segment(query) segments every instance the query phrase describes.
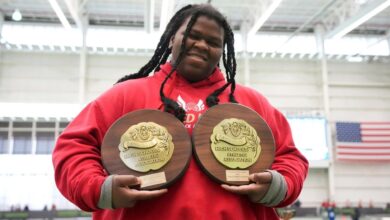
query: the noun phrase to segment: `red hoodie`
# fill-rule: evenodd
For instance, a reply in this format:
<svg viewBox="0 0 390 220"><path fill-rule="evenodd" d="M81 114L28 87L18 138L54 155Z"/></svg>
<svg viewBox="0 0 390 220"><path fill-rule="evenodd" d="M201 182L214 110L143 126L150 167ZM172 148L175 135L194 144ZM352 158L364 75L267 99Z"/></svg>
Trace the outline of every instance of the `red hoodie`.
<svg viewBox="0 0 390 220"><path fill-rule="evenodd" d="M159 90L162 82L172 67L168 63L161 66L161 70L150 77L125 81L114 86L84 108L80 114L71 122L58 139L53 155L53 162L55 170L55 180L59 189L66 198L84 210L93 212L93 219L141 219L145 220L168 219L224 219L241 220L260 219L269 220L278 219L274 209L250 201L247 197L238 195L225 191L220 185L213 181L201 170L192 157L189 167L182 178L169 187L168 192L162 196L152 200L140 201L132 208L123 208L111 210L98 208L101 186L108 174L104 169L101 162L100 147L105 134L111 124L126 113L140 109L162 109L162 104L159 94ZM302 188L304 180L307 174L308 162L295 147L289 125L284 116L277 110L261 95L252 89L238 85L234 94L237 101L241 104L249 107L259 113L266 121L271 128L275 139L276 147L275 159L272 168L284 176L288 187L286 198L277 206L285 206L296 200ZM197 83L190 83L175 72L165 86L165 95L177 101L187 112L187 118L185 125L190 133L199 116L207 110L205 99L215 90L225 84L224 76L217 68L210 77ZM228 102L229 88L219 96L220 103Z"/></svg>

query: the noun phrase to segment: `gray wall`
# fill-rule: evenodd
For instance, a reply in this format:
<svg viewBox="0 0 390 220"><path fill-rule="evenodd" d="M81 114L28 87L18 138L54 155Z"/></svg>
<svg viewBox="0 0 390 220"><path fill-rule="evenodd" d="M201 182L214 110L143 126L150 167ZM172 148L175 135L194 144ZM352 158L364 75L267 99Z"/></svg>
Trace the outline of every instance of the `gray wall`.
<svg viewBox="0 0 390 220"><path fill-rule="evenodd" d="M78 103L79 91L79 85L78 80L80 59L78 54L72 54L2 51L0 62L0 104L5 105L10 102L35 103ZM334 122L340 120L365 121L390 121L390 64L372 62L368 63L351 63L339 61L328 61L329 93L330 114L329 119L331 127L332 137L334 137ZM270 59L252 58L250 62L250 86L256 89L269 98L270 102L287 114L301 114L324 113L324 105L323 88L320 62L315 60ZM328 197L329 189L335 190L335 201L342 207L348 199L353 205L360 201L366 206L371 201L376 205L383 206L390 201L390 163L343 163L335 161L331 169L326 168L311 168L301 198L303 206L309 206L318 205ZM89 55L87 59L87 68L85 94L86 100L91 100L108 88L119 78L124 75L138 70L149 58L141 56L113 55ZM238 59L238 70L237 81L243 83L244 79L243 59Z"/></svg>

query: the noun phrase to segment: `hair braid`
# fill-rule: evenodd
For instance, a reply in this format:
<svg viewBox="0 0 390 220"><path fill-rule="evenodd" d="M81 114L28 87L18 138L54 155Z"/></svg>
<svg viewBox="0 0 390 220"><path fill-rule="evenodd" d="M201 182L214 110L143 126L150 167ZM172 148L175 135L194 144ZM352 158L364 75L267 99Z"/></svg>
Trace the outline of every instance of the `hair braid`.
<svg viewBox="0 0 390 220"><path fill-rule="evenodd" d="M220 20L220 25L224 28L225 32L224 44L226 44L226 52L224 45L222 56L223 64L224 64L227 83L223 86L215 91L207 97L206 102L209 107L219 104L219 100L218 96L231 84L231 90L229 96L229 101L234 103L238 103L237 102L234 96L235 87L236 83L235 81L236 69L236 62L234 48L234 34L226 20L227 19Z"/></svg>
<svg viewBox="0 0 390 220"><path fill-rule="evenodd" d="M225 71L228 72L230 76L229 78L231 83L231 91L229 95L229 101L234 103L238 103L237 102L234 96L235 86L236 88L236 83L235 79L237 63L236 64L234 45L234 36L233 32L230 27L227 23L225 19L224 22L224 26L225 26L228 33L227 34L227 39L231 39L226 41L227 43L227 51L228 53L227 66L230 67L230 70Z"/></svg>
<svg viewBox="0 0 390 220"><path fill-rule="evenodd" d="M184 121L186 114L184 109L175 101L171 99L166 97L163 90L168 79L175 70L182 60L184 56L186 50L185 45L185 43L188 37L188 35L197 19L200 13L196 12L191 18L188 24L184 33L183 38L181 45L181 49L177 59L176 60L174 64L173 62L173 67L169 74L166 77L161 85L160 90L160 95L161 99L164 104L164 111L171 112L176 116L179 120Z"/></svg>

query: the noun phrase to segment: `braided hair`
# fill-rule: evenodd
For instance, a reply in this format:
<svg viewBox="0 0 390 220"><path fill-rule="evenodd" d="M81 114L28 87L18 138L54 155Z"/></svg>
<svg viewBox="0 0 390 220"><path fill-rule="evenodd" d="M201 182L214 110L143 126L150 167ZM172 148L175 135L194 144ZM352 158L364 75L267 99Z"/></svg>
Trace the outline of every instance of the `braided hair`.
<svg viewBox="0 0 390 220"><path fill-rule="evenodd" d="M224 30L224 39L222 56L223 64L225 68L226 79L227 83L209 95L206 99L206 104L210 107L218 104L219 100L218 96L229 86L231 87L229 97L229 102L237 103L234 97L234 93L236 84L235 80L236 70L236 63L234 47L234 35L232 30L225 17L217 10L209 4L200 4L198 5L188 5L182 8L172 17L160 39L154 54L150 60L136 73L130 74L123 77L118 80L117 83L132 79L147 77L152 71L154 72L159 70L161 65L165 63L172 51L169 45L171 37L175 35L177 31L188 18L191 17L184 33L180 51L175 63L172 64L173 68L168 74L161 85L160 90L160 96L164 106L164 111L174 114L179 120L184 121L186 114L184 109L175 101L165 96L163 90L166 83L183 58L185 49L185 43L190 32L198 17L201 16L206 16L216 21Z"/></svg>

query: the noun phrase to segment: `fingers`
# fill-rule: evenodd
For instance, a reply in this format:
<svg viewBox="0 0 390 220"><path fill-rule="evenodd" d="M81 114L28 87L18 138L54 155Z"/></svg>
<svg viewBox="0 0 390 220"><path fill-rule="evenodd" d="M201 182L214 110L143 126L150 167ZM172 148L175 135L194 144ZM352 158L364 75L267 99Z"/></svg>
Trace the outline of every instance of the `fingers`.
<svg viewBox="0 0 390 220"><path fill-rule="evenodd" d="M220 186L226 190L230 192L242 195L248 195L254 193L255 193L260 190L261 186L259 184L255 184L254 183L247 185L235 186L223 184Z"/></svg>
<svg viewBox="0 0 390 220"><path fill-rule="evenodd" d="M168 190L166 189L161 189L159 190L146 191L140 190L132 190L132 196L133 196L135 200L144 200L153 199L162 195L168 192Z"/></svg>
<svg viewBox="0 0 390 220"><path fill-rule="evenodd" d="M123 188L121 192L119 203L121 204L121 207L133 207L136 203L137 201L144 200L153 199L162 195L166 193L168 189L164 189L149 191L145 191L134 189L127 188ZM118 207L120 206L115 206Z"/></svg>
<svg viewBox="0 0 390 220"><path fill-rule="evenodd" d="M134 189L134 186L138 186L141 184L141 180L137 177L130 175L116 175L113 177L112 194L112 199L113 207L118 208L128 207L132 207L140 200L144 200L153 199L162 195L166 193L168 189L152 190L150 191Z"/></svg>
<svg viewBox="0 0 390 220"><path fill-rule="evenodd" d="M221 186L226 190L234 193L241 194L248 194L255 193L261 191L262 188L268 188L268 186L272 181L272 177L271 173L267 172L262 172L260 173L254 173L249 176L249 180L254 183L246 185L235 186L231 185L222 184Z"/></svg>
<svg viewBox="0 0 390 220"><path fill-rule="evenodd" d="M271 182L272 182L272 177L271 173L267 172L263 172L259 173L254 173L249 176L249 180L253 183L251 183L247 185L234 186L230 185L222 184L221 187L230 192L235 193L241 195L247 195L251 201L256 202L262 199L268 190Z"/></svg>
<svg viewBox="0 0 390 220"><path fill-rule="evenodd" d="M253 183L248 185L234 186L224 185L226 184L221 185L224 189L230 192L235 193L240 195L244 195L248 196L251 201L256 202L260 200L265 194L268 190L269 185L267 184L261 184Z"/></svg>

